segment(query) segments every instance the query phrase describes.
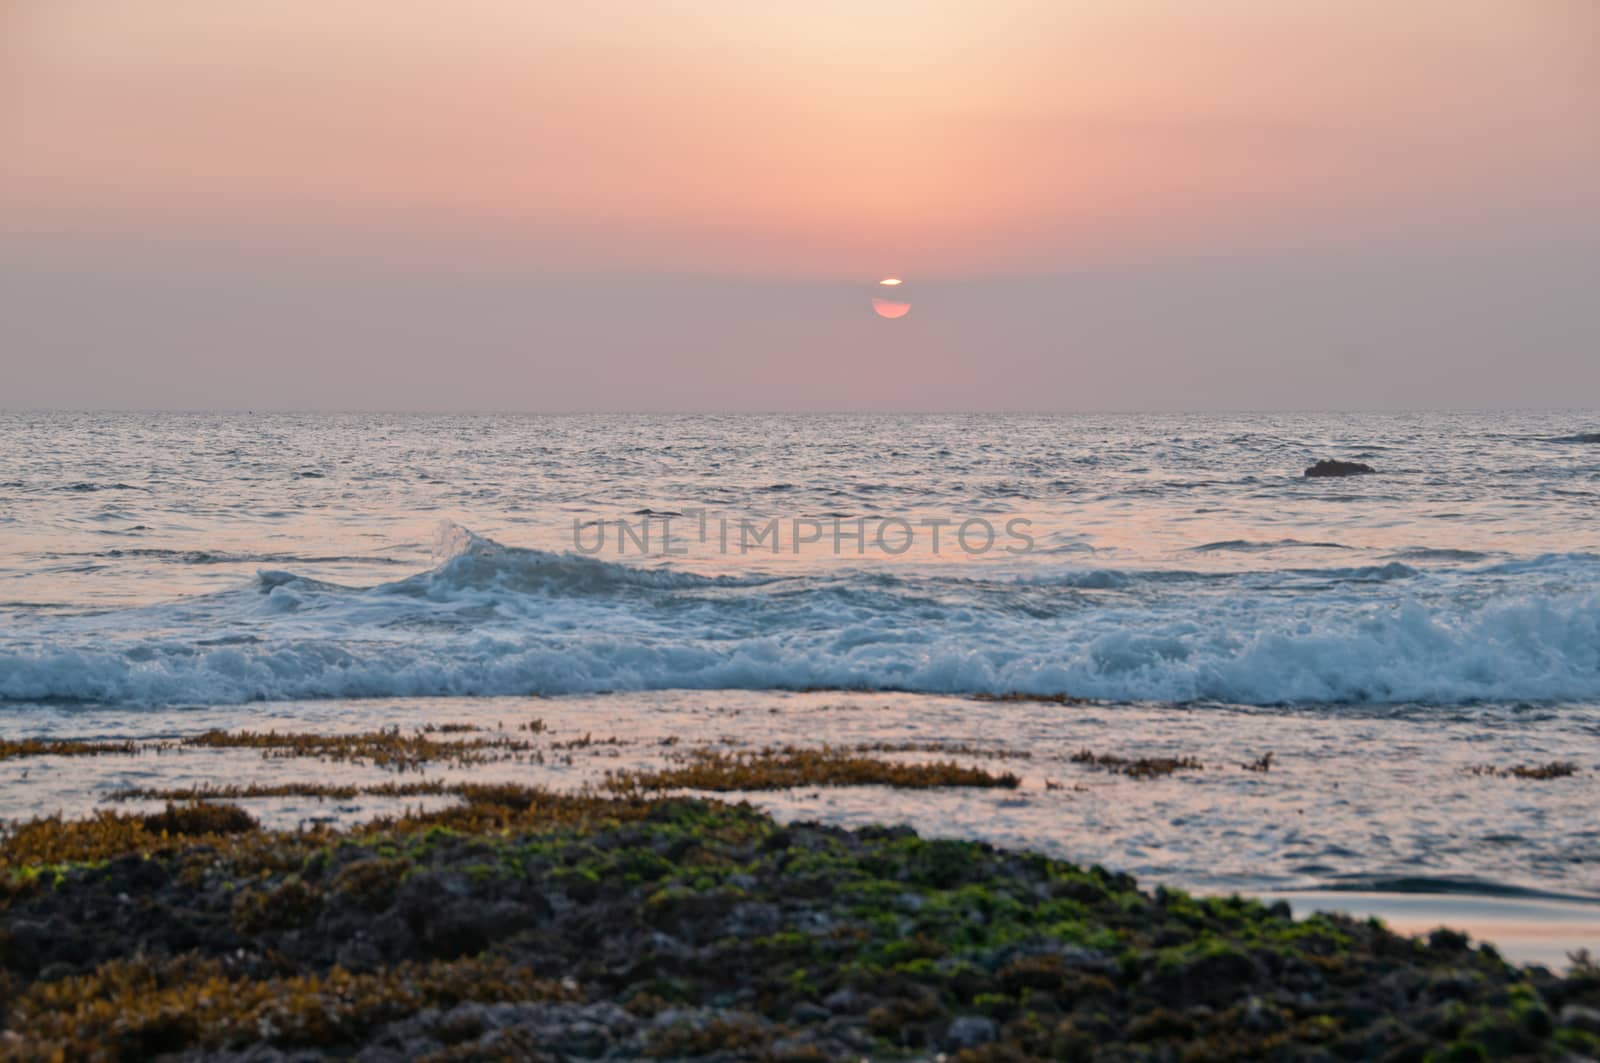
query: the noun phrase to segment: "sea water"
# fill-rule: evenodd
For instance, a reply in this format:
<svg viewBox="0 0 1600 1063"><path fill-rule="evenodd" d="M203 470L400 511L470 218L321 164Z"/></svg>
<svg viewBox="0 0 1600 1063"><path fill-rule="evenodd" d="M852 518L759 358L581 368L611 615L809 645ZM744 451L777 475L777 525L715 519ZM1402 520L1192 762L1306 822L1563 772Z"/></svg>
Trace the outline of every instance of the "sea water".
<svg viewBox="0 0 1600 1063"><path fill-rule="evenodd" d="M887 819L1041 849L1183 885L1233 889L1442 889L1600 897L1600 522L1600 414L1577 413L668 416L11 412L0 415L0 736L171 739L210 728L351 731L432 723L544 720L549 740L614 739L550 758L431 770L436 774L581 786L620 766L661 763L666 738L746 749L772 744L913 743L1023 777L1017 791L803 791L759 797L782 814L849 822ZM384 775L221 750L139 757L0 760L0 818L92 810L119 786ZM1150 781L1111 775L1070 759L1081 750L1120 755L1191 755L1206 767ZM284 822L368 814L379 804L277 800L259 810ZM1561 760L1578 765L1570 777L1528 781L1480 771ZM1320 457L1364 461L1376 474L1327 480L1302 475ZM1088 702L978 700L1016 693ZM1270 772L1243 768L1271 751Z"/></svg>

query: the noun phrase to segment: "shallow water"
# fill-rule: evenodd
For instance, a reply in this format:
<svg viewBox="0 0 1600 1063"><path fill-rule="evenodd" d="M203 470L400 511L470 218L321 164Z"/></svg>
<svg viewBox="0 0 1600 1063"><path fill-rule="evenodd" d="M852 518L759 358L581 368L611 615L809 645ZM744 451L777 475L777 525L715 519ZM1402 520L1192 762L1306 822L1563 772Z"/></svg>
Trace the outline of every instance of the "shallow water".
<svg viewBox="0 0 1600 1063"><path fill-rule="evenodd" d="M779 812L850 822L899 817L931 831L977 835L1202 888L1516 890L1600 897L1600 836L1591 824L1600 754L1600 446L1582 440L1600 421L1590 413L1009 417L764 417L43 414L0 414L0 735L156 738L218 727L361 731L388 724L541 715L561 734L617 735L629 743L555 763L479 765L472 775L578 785L621 763L661 761L661 737L764 743L939 741L1027 754L1021 791L795 793L760 798ZM336 769L239 753L0 762L0 817L90 808L109 786L287 777ZM1065 759L1080 750L1197 755L1207 769L1143 783L1090 771ZM1575 760L1579 775L1542 782L1471 775L1466 768ZM652 551L611 535L598 555L574 555L604 521L650 518ZM1364 460L1379 476L1307 481L1299 473L1321 456ZM1092 706L974 701L965 694L1017 692L1091 696ZM996 547L977 554L950 542L959 523L982 518L998 530ZM777 518L780 548L738 549L739 520L761 529ZM280 802L283 821L344 812L316 802ZM1007 552L1011 519L1025 519L1032 551ZM866 547L830 534L865 519ZM1270 750L1276 759L1265 775L1238 766ZM661 551L661 514L674 514L670 556ZM949 520L935 553L927 520ZM821 686L865 693L783 694Z"/></svg>
<svg viewBox="0 0 1600 1063"><path fill-rule="evenodd" d="M852 824L905 821L928 833L977 837L1210 890L1390 889L1477 890L1600 897L1600 835L1592 816L1600 791L1600 732L1590 711L1571 707L1435 710L1268 711L1235 707L985 702L948 696L734 691L517 698L286 702L252 705L243 721L252 729L333 734L462 722L532 741L538 753L460 768L437 764L398 777L527 783L573 788L601 783L608 771L666 764L679 748L909 744L928 748L883 756L916 761L948 759L1022 777L1019 788L921 791L865 787L741 795L781 815ZM134 756L26 758L0 763L0 785L14 814L89 811L117 788L292 782L384 782L398 776L389 770L239 750L171 749ZM7 722L36 736L168 740L242 722L237 707L127 710L77 706L33 709ZM254 801L252 807L280 826L329 817L350 821L393 808L394 801L291 799ZM1205 767L1152 779L1131 779L1070 760L1082 750L1128 756L1192 756ZM1573 759L1585 769L1571 777L1540 781L1473 774L1475 765L1537 763ZM1243 768L1270 750L1270 772ZM535 718L548 729L530 737L518 727Z"/></svg>

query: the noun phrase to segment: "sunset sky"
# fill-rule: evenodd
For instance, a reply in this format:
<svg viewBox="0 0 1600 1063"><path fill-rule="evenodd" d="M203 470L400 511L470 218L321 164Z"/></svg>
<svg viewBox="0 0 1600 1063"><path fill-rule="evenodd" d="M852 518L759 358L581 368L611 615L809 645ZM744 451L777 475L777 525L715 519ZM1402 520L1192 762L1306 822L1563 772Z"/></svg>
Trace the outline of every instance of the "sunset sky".
<svg viewBox="0 0 1600 1063"><path fill-rule="evenodd" d="M7 381L0 406L331 407L594 409L874 409L1594 405L1600 382L1600 5L1592 0L1075 0L554 3L504 0L12 0L0 7L0 359ZM903 275L911 313L889 321L871 311L879 278Z"/></svg>

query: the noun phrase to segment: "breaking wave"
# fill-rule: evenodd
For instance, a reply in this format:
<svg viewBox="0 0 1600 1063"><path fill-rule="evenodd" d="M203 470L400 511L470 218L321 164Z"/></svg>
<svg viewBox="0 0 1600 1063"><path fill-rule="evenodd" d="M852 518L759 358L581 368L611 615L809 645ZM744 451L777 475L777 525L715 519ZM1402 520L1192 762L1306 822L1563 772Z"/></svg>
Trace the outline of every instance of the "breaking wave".
<svg viewBox="0 0 1600 1063"><path fill-rule="evenodd" d="M1066 693L1109 700L1214 701L1242 704L1546 701L1600 698L1600 558L1576 553L1488 567L1419 570L1396 564L1368 568L1270 571L1177 580L1173 572L1062 570L1025 579L854 571L801 577L723 577L510 547L451 526L442 535L439 564L407 578L363 588L323 582L285 571L262 571L250 587L167 605L73 616L42 615L0 642L0 700L235 704L262 700L480 695L550 695L622 690L851 688L939 693ZM1513 575L1539 573L1565 590L1523 589Z"/></svg>

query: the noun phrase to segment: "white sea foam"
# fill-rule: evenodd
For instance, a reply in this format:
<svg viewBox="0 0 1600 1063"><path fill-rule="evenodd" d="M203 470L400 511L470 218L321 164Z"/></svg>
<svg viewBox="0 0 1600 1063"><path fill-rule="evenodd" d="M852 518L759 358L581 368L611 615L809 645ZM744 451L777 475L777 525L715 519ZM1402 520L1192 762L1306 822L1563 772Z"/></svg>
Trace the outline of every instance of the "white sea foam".
<svg viewBox="0 0 1600 1063"><path fill-rule="evenodd" d="M851 571L828 577L724 578L509 547L461 531L435 568L398 581L360 589L266 570L250 588L164 606L38 619L27 632L0 642L0 699L236 703L268 699L572 693L610 690L841 687L948 693L1065 693L1114 700L1361 703L1592 699L1600 695L1600 561L1583 554L1423 574L1401 564L1349 569L1262 571L1184 581L1169 572L1064 571L990 580L939 572ZM1531 593L1506 577L1539 573L1569 589Z"/></svg>

